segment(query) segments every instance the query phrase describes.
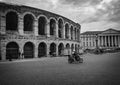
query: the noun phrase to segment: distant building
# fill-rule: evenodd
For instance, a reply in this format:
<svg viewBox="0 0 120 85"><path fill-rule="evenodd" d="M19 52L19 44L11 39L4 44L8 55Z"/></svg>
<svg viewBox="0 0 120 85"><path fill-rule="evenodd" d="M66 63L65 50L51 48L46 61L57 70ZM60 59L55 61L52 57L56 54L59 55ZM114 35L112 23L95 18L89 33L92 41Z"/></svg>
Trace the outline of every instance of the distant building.
<svg viewBox="0 0 120 85"><path fill-rule="evenodd" d="M10 58L14 59L18 59L20 58L19 55L21 54L23 55L22 58L36 58L47 57L53 54L57 55L55 56L59 56L63 55L65 49L68 49L70 53L71 52L75 50L76 51L78 51L80 46L80 31L81 27L80 24L76 23L71 20L60 15L56 14L43 10L35 8L22 5L16 5L4 3L0 3L0 60L5 60Z"/></svg>
<svg viewBox="0 0 120 85"><path fill-rule="evenodd" d="M115 48L120 48L120 31L119 30L111 29L106 29L108 30L100 31L87 31L83 33L82 32L80 36L81 42L81 48L86 49L95 49L96 47L96 40L99 42L97 43L99 48L104 49L112 48L110 49Z"/></svg>

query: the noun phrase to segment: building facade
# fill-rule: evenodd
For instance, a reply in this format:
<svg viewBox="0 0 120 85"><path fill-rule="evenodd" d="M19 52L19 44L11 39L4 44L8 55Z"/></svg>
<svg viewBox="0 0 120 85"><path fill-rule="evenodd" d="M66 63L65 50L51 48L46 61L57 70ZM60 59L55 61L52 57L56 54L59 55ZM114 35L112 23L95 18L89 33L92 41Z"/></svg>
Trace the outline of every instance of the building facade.
<svg viewBox="0 0 120 85"><path fill-rule="evenodd" d="M14 59L18 59L20 54L24 55L23 58L38 58L48 56L53 53L57 54L56 55L56 56L60 56L64 54L64 50L67 49L68 49L70 53L74 50L77 51L79 51L80 43L80 31L81 27L79 24L72 21L64 17L47 11L39 9L21 5L17 5L2 3L0 3L0 60L5 60L11 57Z"/></svg>
<svg viewBox="0 0 120 85"><path fill-rule="evenodd" d="M81 46L80 47L84 49L95 49L97 46L102 49L111 49L120 48L120 31L119 30L111 29L106 29L108 30L100 31L88 31L83 33L82 32L80 36L81 42Z"/></svg>

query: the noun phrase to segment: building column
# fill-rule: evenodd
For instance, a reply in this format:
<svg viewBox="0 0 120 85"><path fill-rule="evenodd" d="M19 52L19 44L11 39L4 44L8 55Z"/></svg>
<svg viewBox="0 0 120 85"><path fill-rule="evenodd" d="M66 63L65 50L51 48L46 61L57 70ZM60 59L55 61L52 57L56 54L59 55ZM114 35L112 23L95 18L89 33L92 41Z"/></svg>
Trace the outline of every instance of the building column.
<svg viewBox="0 0 120 85"><path fill-rule="evenodd" d="M46 25L46 29L47 27L46 32L47 37L50 37L50 24L49 26L50 22L47 22Z"/></svg>
<svg viewBox="0 0 120 85"><path fill-rule="evenodd" d="M101 36L101 47L103 47L103 36Z"/></svg>
<svg viewBox="0 0 120 85"><path fill-rule="evenodd" d="M6 34L6 20L5 15L6 14L2 13L0 15L0 29L1 27L0 32L2 34Z"/></svg>
<svg viewBox="0 0 120 85"><path fill-rule="evenodd" d="M104 42L105 47L107 47L107 36L105 36L105 42L104 40L105 44Z"/></svg>
<svg viewBox="0 0 120 85"><path fill-rule="evenodd" d="M36 18L34 21L34 32L35 36L38 36L38 20Z"/></svg>
<svg viewBox="0 0 120 85"><path fill-rule="evenodd" d="M6 45L4 40L0 42L2 43L0 43L1 45L1 49L0 47L1 51L1 60L4 61L6 60Z"/></svg>
<svg viewBox="0 0 120 85"><path fill-rule="evenodd" d="M24 43L19 43L19 52L21 53L20 58L20 59L24 59L24 54L23 56L24 50Z"/></svg>
<svg viewBox="0 0 120 85"><path fill-rule="evenodd" d="M71 39L71 31L69 26L69 39Z"/></svg>
<svg viewBox="0 0 120 85"><path fill-rule="evenodd" d="M23 20L23 19L20 14L18 17L18 30L20 35L23 35L24 34L23 29L23 23L24 25Z"/></svg>
<svg viewBox="0 0 120 85"><path fill-rule="evenodd" d="M118 43L120 49L120 35L118 35Z"/></svg>
<svg viewBox="0 0 120 85"><path fill-rule="evenodd" d="M34 58L38 58L38 45L39 44L35 43L35 45L34 49L35 47L34 52Z"/></svg>
<svg viewBox="0 0 120 85"><path fill-rule="evenodd" d="M110 36L108 36L108 47L110 47L110 42L111 44L110 40Z"/></svg>
<svg viewBox="0 0 120 85"><path fill-rule="evenodd" d="M98 36L98 47L100 47L100 36Z"/></svg>
<svg viewBox="0 0 120 85"><path fill-rule="evenodd" d="M63 39L65 39L65 25L63 25Z"/></svg>

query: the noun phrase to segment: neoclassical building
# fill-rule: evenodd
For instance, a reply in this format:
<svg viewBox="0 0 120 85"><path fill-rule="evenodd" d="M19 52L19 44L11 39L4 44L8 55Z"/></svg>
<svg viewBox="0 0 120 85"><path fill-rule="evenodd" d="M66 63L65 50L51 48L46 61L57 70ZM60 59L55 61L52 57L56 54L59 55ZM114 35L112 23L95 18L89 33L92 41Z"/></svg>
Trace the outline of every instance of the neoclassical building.
<svg viewBox="0 0 120 85"><path fill-rule="evenodd" d="M84 49L95 49L96 48L96 44L99 48L104 49L111 49L120 48L120 30L110 29L112 28L102 31L88 31L83 33L82 32L80 36L81 42L81 43L80 47Z"/></svg>
<svg viewBox="0 0 120 85"><path fill-rule="evenodd" d="M79 51L80 43L80 31L81 27L79 24L72 21L71 20L57 14L52 13L47 11L35 8L22 5L17 5L4 3L0 3L0 60L4 60L8 59L8 57L10 54L13 59L18 59L19 57L19 53L24 54L24 58L35 58L46 57L50 55L50 53L56 53L56 56L60 56L64 54L64 50L67 49L71 52L74 50L77 51Z"/></svg>

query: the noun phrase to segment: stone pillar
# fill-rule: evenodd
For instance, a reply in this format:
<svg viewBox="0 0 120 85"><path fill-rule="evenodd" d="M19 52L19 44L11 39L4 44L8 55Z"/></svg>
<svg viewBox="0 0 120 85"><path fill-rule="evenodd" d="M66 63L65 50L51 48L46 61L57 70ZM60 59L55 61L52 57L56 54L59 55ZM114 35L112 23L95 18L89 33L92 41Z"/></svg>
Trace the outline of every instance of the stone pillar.
<svg viewBox="0 0 120 85"><path fill-rule="evenodd" d="M71 31L69 26L69 39L71 39Z"/></svg>
<svg viewBox="0 0 120 85"><path fill-rule="evenodd" d="M23 29L23 19L20 14L18 17L18 30L20 35L23 35L24 34Z"/></svg>
<svg viewBox="0 0 120 85"><path fill-rule="evenodd" d="M34 21L34 29L33 27L34 31L35 36L38 36L38 20L36 18Z"/></svg>
<svg viewBox="0 0 120 85"><path fill-rule="evenodd" d="M108 47L110 47L110 42L111 44L110 40L110 36L108 36Z"/></svg>
<svg viewBox="0 0 120 85"><path fill-rule="evenodd" d="M100 47L100 36L98 36L98 47Z"/></svg>
<svg viewBox="0 0 120 85"><path fill-rule="evenodd" d="M50 22L47 22L46 25L46 29L47 27L46 31L47 37L50 37L50 24L49 26Z"/></svg>
<svg viewBox="0 0 120 85"><path fill-rule="evenodd" d="M5 41L1 41L0 45L1 43L1 49L0 47L1 51L1 60L4 61L6 60L6 46Z"/></svg>
<svg viewBox="0 0 120 85"><path fill-rule="evenodd" d="M36 46L35 44L34 54L34 58L38 58L38 44L36 43L35 42Z"/></svg>
<svg viewBox="0 0 120 85"><path fill-rule="evenodd" d="M63 37L65 40L65 24L63 27Z"/></svg>
<svg viewBox="0 0 120 85"><path fill-rule="evenodd" d="M120 49L120 35L118 35L118 43Z"/></svg>
<svg viewBox="0 0 120 85"><path fill-rule="evenodd" d="M0 18L0 27L1 29L0 30L1 34L6 34L6 18L4 13L1 13Z"/></svg>
<svg viewBox="0 0 120 85"><path fill-rule="evenodd" d="M24 43L20 43L19 46L19 50L21 54L20 59L24 59L24 54L23 56L24 50Z"/></svg>
<svg viewBox="0 0 120 85"><path fill-rule="evenodd" d="M58 38L59 37L58 34L58 22L56 22L56 37Z"/></svg>
<svg viewBox="0 0 120 85"><path fill-rule="evenodd" d="M105 47L107 47L107 36L105 36Z"/></svg>

